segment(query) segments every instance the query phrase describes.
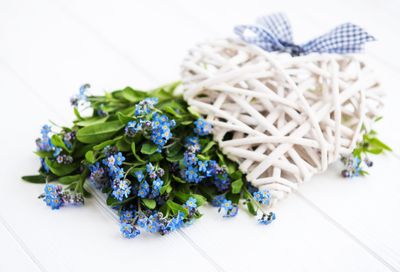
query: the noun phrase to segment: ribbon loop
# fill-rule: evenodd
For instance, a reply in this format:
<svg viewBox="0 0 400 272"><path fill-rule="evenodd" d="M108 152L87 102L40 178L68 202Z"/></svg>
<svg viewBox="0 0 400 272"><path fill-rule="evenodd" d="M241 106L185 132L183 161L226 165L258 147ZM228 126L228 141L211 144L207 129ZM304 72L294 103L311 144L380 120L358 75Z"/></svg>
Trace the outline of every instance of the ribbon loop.
<svg viewBox="0 0 400 272"><path fill-rule="evenodd" d="M360 27L350 23L346 23L338 26L329 32L301 45L297 45L293 41L291 26L286 16L280 12L266 16L257 19L257 25L240 25L234 28L234 32L245 42L256 45L267 51L289 52L292 56L297 56L307 54L314 52L319 53L333 53L342 54L363 52L365 42L375 41L375 38Z"/></svg>

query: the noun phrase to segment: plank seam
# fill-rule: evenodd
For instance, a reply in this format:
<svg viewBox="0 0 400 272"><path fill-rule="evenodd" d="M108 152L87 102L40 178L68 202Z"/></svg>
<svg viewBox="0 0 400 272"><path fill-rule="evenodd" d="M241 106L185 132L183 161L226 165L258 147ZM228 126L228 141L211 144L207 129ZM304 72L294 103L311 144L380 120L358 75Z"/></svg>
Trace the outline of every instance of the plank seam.
<svg viewBox="0 0 400 272"><path fill-rule="evenodd" d="M372 249L362 241L353 233L344 226L338 222L324 211L320 208L313 202L298 191L295 191L294 194L298 196L303 202L320 214L325 220L329 222L339 230L346 235L362 248L371 256L381 263L387 267L390 271L397 272L399 271L391 264L382 257L375 251Z"/></svg>
<svg viewBox="0 0 400 272"><path fill-rule="evenodd" d="M8 223L0 213L0 220L1 224L5 227L6 230L17 243L23 251L36 266L41 272L46 272L48 271L45 267L35 255L32 251L27 245L24 241Z"/></svg>

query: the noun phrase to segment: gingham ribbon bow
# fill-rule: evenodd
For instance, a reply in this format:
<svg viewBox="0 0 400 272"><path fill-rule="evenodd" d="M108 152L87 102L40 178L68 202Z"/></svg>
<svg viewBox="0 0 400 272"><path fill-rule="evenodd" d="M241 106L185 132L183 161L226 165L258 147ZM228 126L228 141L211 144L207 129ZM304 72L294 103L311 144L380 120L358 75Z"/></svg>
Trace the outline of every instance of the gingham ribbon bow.
<svg viewBox="0 0 400 272"><path fill-rule="evenodd" d="M293 41L291 26L286 16L281 13L277 13L266 16L260 18L256 21L257 25L241 25L234 28L235 33L241 37L245 42L256 45L267 51L287 52L294 56L304 55L312 52L323 53L336 53L340 54L353 53L357 53L363 51L364 43L375 40L375 38L358 26L350 23L345 23L338 26L329 32L306 43L297 46Z"/></svg>

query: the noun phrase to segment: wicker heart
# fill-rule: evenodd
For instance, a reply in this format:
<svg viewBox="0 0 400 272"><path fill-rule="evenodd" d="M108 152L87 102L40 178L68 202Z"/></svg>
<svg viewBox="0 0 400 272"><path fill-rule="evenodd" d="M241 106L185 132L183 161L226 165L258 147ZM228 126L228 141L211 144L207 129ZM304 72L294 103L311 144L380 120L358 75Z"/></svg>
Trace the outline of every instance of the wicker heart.
<svg viewBox="0 0 400 272"><path fill-rule="evenodd" d="M350 153L361 136L361 125L368 127L383 105L379 85L372 71L358 55L314 54L296 57L280 53L269 53L255 46L233 39L222 39L199 44L189 52L182 65L182 73L184 85L184 96L188 103L204 116L214 126L214 138L228 157L238 162L241 170L247 174L247 178L254 186L270 189L274 201L283 197L300 183L318 172L324 171L330 163L337 160L341 155Z"/></svg>

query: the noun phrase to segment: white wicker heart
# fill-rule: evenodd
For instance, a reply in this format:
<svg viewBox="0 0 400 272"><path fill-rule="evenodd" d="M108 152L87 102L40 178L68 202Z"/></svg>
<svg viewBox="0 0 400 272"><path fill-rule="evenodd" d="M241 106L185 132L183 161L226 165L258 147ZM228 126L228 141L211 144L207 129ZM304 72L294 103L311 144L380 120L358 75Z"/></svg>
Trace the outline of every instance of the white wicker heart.
<svg viewBox="0 0 400 272"><path fill-rule="evenodd" d="M247 179L259 188L268 188L271 192L273 203L282 198L299 184L316 173L325 170L329 163L337 160L341 155L350 153L359 139L362 125L368 127L383 105L378 82L372 70L359 55L315 54L293 57L285 53L269 53L253 45L246 44L236 39L223 39L201 43L191 50L182 65L182 76L184 84L184 96L188 103L205 116L207 121L213 125L214 138L228 157L238 162L242 171L247 174Z"/></svg>

